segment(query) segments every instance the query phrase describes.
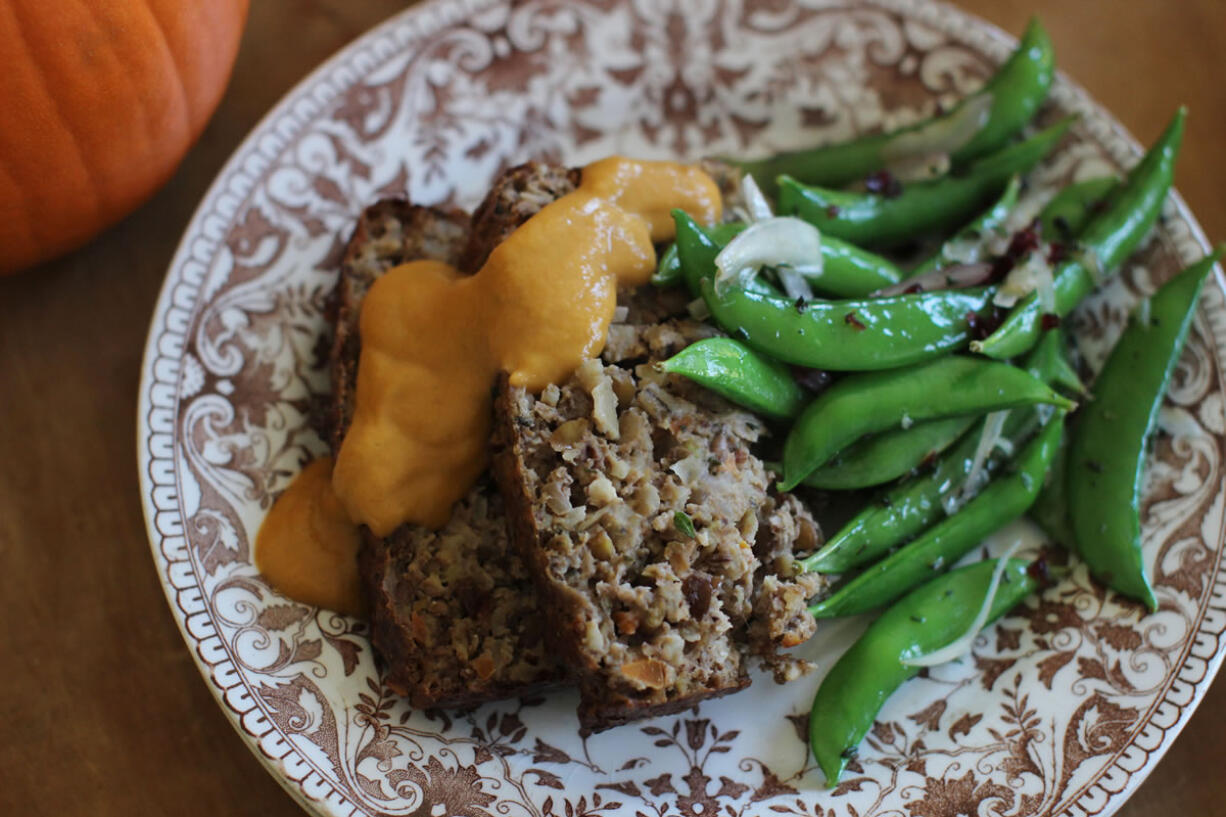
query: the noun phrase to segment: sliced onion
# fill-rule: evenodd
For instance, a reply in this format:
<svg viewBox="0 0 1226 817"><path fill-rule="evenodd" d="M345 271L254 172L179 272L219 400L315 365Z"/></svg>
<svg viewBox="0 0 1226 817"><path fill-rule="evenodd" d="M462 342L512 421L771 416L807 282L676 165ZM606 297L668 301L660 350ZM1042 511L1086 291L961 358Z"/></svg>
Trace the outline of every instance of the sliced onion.
<svg viewBox="0 0 1226 817"><path fill-rule="evenodd" d="M623 323L627 320L629 313L629 308L623 304L615 307L612 319L612 323Z"/></svg>
<svg viewBox="0 0 1226 817"><path fill-rule="evenodd" d="M724 290L732 281L745 282L763 267L788 268L806 277L820 277L822 271L821 236L816 227L795 217L772 217L751 224L728 243L716 257L717 272L715 282L717 292Z"/></svg>
<svg viewBox="0 0 1226 817"><path fill-rule="evenodd" d="M780 266L776 270L779 281L788 297L794 300L800 298L808 301L814 299L814 294L804 275L787 266Z"/></svg>
<svg viewBox="0 0 1226 817"><path fill-rule="evenodd" d="M774 214L772 208L751 174L746 173L741 177L740 188L741 196L748 215L748 221L753 222L761 221L772 218Z"/></svg>
<svg viewBox="0 0 1226 817"><path fill-rule="evenodd" d="M931 156L937 154L953 154L969 142L987 123L993 102L992 94L985 91L968 97L958 108L945 116L935 118L917 129L902 133L887 142L880 151L881 159L888 164L918 156Z"/></svg>
<svg viewBox="0 0 1226 817"><path fill-rule="evenodd" d="M1145 297L1140 302L1138 306L1138 321L1142 327L1149 327L1150 325L1152 316L1151 311L1151 297Z"/></svg>
<svg viewBox="0 0 1226 817"><path fill-rule="evenodd" d="M886 297L918 291L928 291L969 288L985 283L991 278L992 265L986 262L970 264L959 264L932 271L881 289L871 294L875 297Z"/></svg>
<svg viewBox="0 0 1226 817"><path fill-rule="evenodd" d="M947 174L951 167L951 160L948 153L933 153L908 157L892 162L888 166L890 173L899 183L910 183L930 180Z"/></svg>
<svg viewBox="0 0 1226 817"><path fill-rule="evenodd" d="M700 298L690 301L687 305L687 311L691 318L697 321L703 321L710 317L711 313L705 299Z"/></svg>
<svg viewBox="0 0 1226 817"><path fill-rule="evenodd" d="M992 412L987 415L972 461L971 468L961 489L943 499L943 508L947 515L952 515L979 492L987 480L988 474L985 466L988 458L998 446L1003 433L1004 424L1009 414L1008 410Z"/></svg>
<svg viewBox="0 0 1226 817"><path fill-rule="evenodd" d="M1051 267L1047 260L1047 253L1043 246L1029 253L1022 262L1014 266L1005 278L993 299L994 305L1005 308L1012 307L1019 301L1033 292L1037 293L1044 312L1054 313L1056 309L1054 287Z"/></svg>
<svg viewBox="0 0 1226 817"><path fill-rule="evenodd" d="M1106 272L1096 249L1092 247L1086 247L1082 249L1079 260L1087 271L1096 286L1100 285L1106 277Z"/></svg>
<svg viewBox="0 0 1226 817"><path fill-rule="evenodd" d="M1012 555L1022 545L1019 538L997 561L983 603L967 631L962 635L944 647L923 655L901 659L901 664L911 667L932 667L957 659L970 652L973 646L974 640L986 624L1002 577Z"/></svg>

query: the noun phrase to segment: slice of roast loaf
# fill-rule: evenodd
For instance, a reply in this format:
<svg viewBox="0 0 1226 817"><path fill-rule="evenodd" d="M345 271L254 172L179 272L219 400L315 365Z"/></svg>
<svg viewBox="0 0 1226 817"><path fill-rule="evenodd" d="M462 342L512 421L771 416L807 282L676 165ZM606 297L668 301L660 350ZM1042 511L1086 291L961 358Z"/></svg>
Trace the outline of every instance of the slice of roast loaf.
<svg viewBox="0 0 1226 817"><path fill-rule="evenodd" d="M632 300L627 324L613 325L603 359L586 361L568 382L533 395L502 380L496 402L494 469L511 517L513 539L536 579L550 633L567 656L581 689L580 722L585 732L599 731L634 719L683 710L702 700L747 687L750 656L760 656L774 665L777 680L786 680L805 668L804 662L777 654L779 649L805 641L816 627L804 604L820 589L821 577L799 573L794 556L818 545L820 534L815 521L794 497L772 492L773 477L750 449L764 432L759 419L681 379L662 375L650 364L712 330L684 319L635 325L635 314L651 315Z"/></svg>
<svg viewBox="0 0 1226 817"><path fill-rule="evenodd" d="M447 525L438 531L407 524L382 541L364 529L359 562L371 613L372 642L384 661L386 683L419 707L458 707L525 693L563 679L562 667L543 641L535 589L521 560L509 547L507 525L500 495L486 478L456 506ZM511 169L501 177L471 222L463 213L413 205L401 200L383 200L364 210L344 255L336 296L336 316L332 363L333 397L332 447L337 452L351 419L360 351L358 321L362 299L377 278L396 265L416 259L442 260L473 272L499 240L551 200L573 189L576 180L569 171L536 164Z"/></svg>

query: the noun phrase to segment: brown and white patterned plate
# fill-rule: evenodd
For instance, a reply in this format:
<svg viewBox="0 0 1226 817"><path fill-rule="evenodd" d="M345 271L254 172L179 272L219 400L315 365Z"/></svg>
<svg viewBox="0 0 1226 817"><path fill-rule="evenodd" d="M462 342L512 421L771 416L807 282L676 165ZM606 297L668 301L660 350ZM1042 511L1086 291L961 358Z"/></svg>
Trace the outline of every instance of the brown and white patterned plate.
<svg viewBox="0 0 1226 817"><path fill-rule="evenodd" d="M580 739L571 691L440 715L412 710L381 684L362 622L288 601L270 589L252 566L251 545L262 516L304 462L325 449L307 421L326 389L324 311L343 241L361 207L381 196L406 193L417 201L474 204L499 169L535 155L578 164L615 151L642 157L696 157L719 152L768 152L912 120L971 89L1011 50L1011 39L959 10L921 0L577 0L441 0L408 10L354 42L294 90L250 136L220 174L194 217L169 270L148 337L139 407L139 469L153 555L173 613L218 703L251 748L296 800L319 814L463 815L467 817L793 814L817 817L1110 814L1140 783L1187 721L1221 661L1226 604L1223 580L1223 360L1226 353L1226 305L1220 283L1209 288L1166 406L1143 508L1145 549L1162 609L1151 617L1097 588L1081 570L987 631L964 662L932 670L891 698L842 786L828 790L805 752L806 713L821 673L780 688L762 677L748 690L677 716ZM1183 201L1173 196L1155 239L1076 319L1078 340L1091 365L1102 358L1132 304L1206 245ZM1076 85L1060 78L1046 118L1079 113L1074 135L1036 174L1032 206L1066 180L1128 166L1139 155L1136 142ZM864 624L855 620L829 624L803 651L826 669Z"/></svg>

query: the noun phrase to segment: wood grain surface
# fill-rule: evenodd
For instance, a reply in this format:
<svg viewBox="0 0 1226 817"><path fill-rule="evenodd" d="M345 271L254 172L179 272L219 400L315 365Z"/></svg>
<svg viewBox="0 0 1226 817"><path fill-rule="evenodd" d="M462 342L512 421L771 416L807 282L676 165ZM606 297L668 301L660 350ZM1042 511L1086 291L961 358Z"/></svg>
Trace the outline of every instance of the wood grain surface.
<svg viewBox="0 0 1226 817"><path fill-rule="evenodd" d="M212 699L175 627L152 566L139 502L134 446L139 363L153 303L178 239L209 183L238 143L280 96L331 53L405 4L396 0L257 0L252 12L230 88L214 120L168 186L119 226L69 258L0 283L0 677L0 813L30 815L295 815L299 809L248 752ZM1221 59L1226 50L1226 5L1219 0L1029 0L964 0L963 6L1016 33L1033 12L1042 15L1057 43L1060 67L1108 106L1143 142L1152 139L1177 103L1189 104L1191 117L1177 184L1212 237L1226 239L1226 150L1226 86ZM1172 749L1120 815L1220 815L1226 795L1221 759L1226 753L1226 681L1216 683Z"/></svg>

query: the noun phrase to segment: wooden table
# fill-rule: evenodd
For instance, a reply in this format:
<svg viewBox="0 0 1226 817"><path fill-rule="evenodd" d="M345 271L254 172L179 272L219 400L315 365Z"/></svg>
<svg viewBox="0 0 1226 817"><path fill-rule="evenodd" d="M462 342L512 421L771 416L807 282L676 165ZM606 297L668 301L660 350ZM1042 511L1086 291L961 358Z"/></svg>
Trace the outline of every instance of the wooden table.
<svg viewBox="0 0 1226 817"><path fill-rule="evenodd" d="M396 0L256 0L229 91L212 123L169 185L137 213L82 251L47 267L0 283L0 663L0 812L27 815L295 815L298 809L241 743L213 701L171 620L149 556L134 466L134 425L139 363L151 310L173 250L198 200L238 142L285 91L337 48L404 5ZM1193 111L1177 184L1212 237L1226 238L1226 157L1220 149L1226 126L1226 90L1220 60L1226 49L1226 11L1219 0L1182 0L1177 5L1141 0L963 0L963 5L1017 33L1033 11L1042 15L1058 44L1062 69L1084 84L1144 141L1154 137L1176 103L1187 103ZM1120 815L1205 815L1222 812L1226 786L1220 760L1226 753L1226 681L1216 683L1179 741Z"/></svg>

